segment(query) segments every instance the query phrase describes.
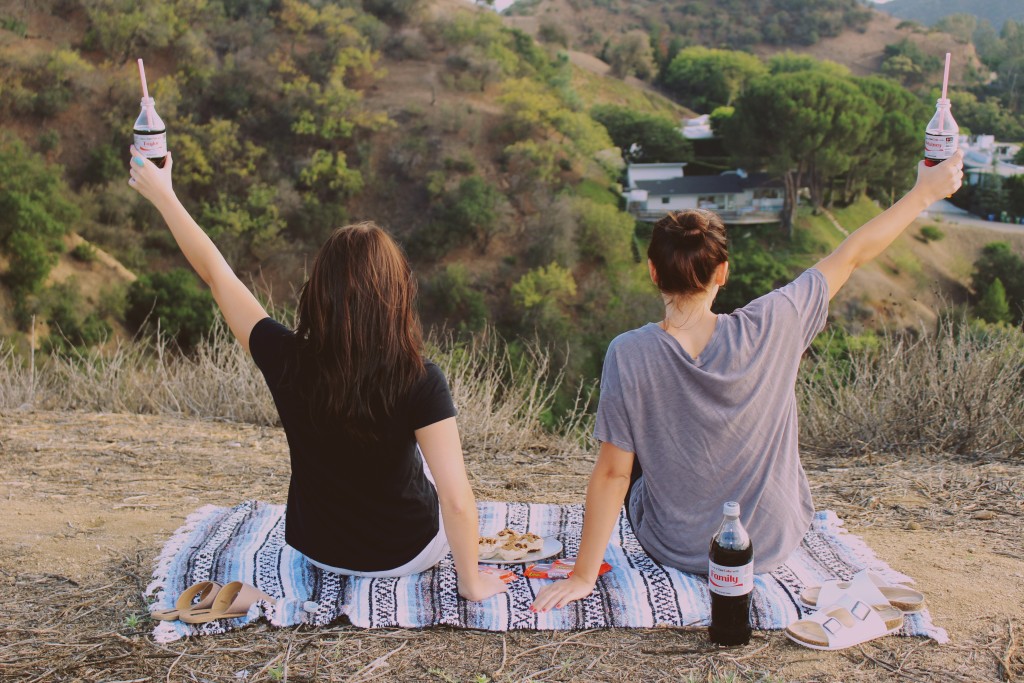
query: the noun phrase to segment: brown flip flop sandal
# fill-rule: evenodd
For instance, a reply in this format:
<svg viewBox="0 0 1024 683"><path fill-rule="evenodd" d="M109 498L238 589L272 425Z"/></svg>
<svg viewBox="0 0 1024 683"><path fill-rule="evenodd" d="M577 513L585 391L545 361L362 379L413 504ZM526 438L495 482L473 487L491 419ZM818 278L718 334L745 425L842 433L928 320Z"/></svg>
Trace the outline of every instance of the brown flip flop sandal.
<svg viewBox="0 0 1024 683"><path fill-rule="evenodd" d="M209 609L194 609L181 614L180 621L191 624L199 624L221 619L245 617L253 604L261 600L274 604L276 599L250 585L236 580L223 586Z"/></svg>
<svg viewBox="0 0 1024 683"><path fill-rule="evenodd" d="M216 596L222 588L221 584L211 581L202 581L194 584L185 590L179 597L174 609L157 610L150 613L151 618L158 620L177 620L184 614L197 609L209 609L213 604Z"/></svg>

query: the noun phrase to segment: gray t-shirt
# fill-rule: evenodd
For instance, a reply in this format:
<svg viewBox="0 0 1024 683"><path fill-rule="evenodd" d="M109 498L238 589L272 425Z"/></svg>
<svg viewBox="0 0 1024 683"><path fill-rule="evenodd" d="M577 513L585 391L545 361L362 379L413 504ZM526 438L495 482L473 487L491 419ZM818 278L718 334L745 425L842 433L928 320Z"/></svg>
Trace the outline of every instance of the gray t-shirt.
<svg viewBox="0 0 1024 683"><path fill-rule="evenodd" d="M621 334L609 346L603 370L594 438L635 454L644 472L629 500L629 511L637 537L646 551L661 563L690 572L707 573L709 542L721 521L723 502L739 501L742 520L754 544L754 572L770 572L788 558L809 527L813 512L811 493L799 459L795 383L801 356L827 320L828 285L820 270L809 269L792 282L727 315L719 315L711 338L696 360L675 339L655 323Z"/></svg>

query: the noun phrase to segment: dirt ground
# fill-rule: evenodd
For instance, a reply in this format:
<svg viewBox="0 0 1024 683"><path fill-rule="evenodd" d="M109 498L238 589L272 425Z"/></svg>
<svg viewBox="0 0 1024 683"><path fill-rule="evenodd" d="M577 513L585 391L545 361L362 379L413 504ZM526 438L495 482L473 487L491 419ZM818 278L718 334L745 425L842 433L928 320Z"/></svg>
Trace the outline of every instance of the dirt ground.
<svg viewBox="0 0 1024 683"><path fill-rule="evenodd" d="M0 614L0 681L234 681L238 680L469 681L722 681L879 681L1024 681L1024 544L1021 517L1024 512L1024 462L964 462L944 457L806 457L806 465L819 508L833 508L886 562L916 577L936 623L948 630L952 643L941 646L927 639L890 637L839 653L821 653L796 647L777 632L758 633L747 647L719 650L709 646L703 629L497 634L447 629L362 631L342 624L326 629L271 629L263 624L226 635L158 645L148 635L152 627L142 595L161 545L191 511L204 504L231 505L249 497L283 503L288 475L286 442L280 429L166 417L85 413L11 412L0 415ZM475 452L470 443L466 460L479 498L555 502L580 502L592 461L589 455L560 456L539 451L503 455Z"/></svg>

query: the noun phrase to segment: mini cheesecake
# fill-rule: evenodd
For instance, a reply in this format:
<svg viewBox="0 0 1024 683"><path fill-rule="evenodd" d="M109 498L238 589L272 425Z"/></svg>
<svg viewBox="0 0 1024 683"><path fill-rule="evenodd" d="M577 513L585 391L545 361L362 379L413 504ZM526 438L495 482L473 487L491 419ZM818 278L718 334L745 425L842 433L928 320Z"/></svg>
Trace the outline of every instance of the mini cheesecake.
<svg viewBox="0 0 1024 683"><path fill-rule="evenodd" d="M530 552L538 551L542 550L544 542L542 537L532 533L527 533L521 535L517 540L525 544Z"/></svg>
<svg viewBox="0 0 1024 683"><path fill-rule="evenodd" d="M519 533L509 528L505 528L498 532L497 532L496 536L501 543L503 544L509 541L514 541L519 539L520 535Z"/></svg>
<svg viewBox="0 0 1024 683"><path fill-rule="evenodd" d="M492 537L480 537L478 543L478 555L479 559L487 559L493 557L501 543L498 538Z"/></svg>
<svg viewBox="0 0 1024 683"><path fill-rule="evenodd" d="M514 540L510 540L497 549L496 557L506 561L513 562L520 560L528 554L529 550L525 543Z"/></svg>

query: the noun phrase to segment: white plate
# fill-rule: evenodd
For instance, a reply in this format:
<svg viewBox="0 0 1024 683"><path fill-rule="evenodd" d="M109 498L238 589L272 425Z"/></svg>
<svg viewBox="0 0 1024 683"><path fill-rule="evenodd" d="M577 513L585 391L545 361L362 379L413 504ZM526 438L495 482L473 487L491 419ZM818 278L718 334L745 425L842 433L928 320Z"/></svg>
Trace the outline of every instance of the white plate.
<svg viewBox="0 0 1024 683"><path fill-rule="evenodd" d="M557 539L553 537L544 537L542 550L536 551L532 551L519 560L510 561L497 558L479 559L478 562L482 564L525 564L552 557L561 552L563 548L562 543Z"/></svg>

